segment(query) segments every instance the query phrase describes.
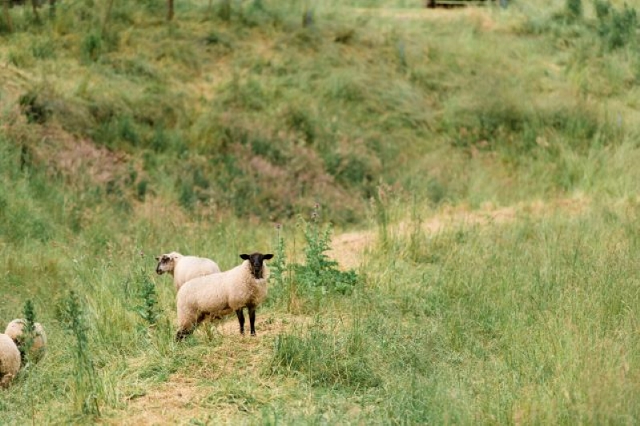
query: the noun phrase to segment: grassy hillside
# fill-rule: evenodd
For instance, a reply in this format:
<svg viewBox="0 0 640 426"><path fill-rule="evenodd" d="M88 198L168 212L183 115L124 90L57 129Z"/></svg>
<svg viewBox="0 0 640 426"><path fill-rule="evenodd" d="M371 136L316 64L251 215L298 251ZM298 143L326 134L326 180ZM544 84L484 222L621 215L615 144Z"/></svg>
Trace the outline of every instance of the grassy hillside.
<svg viewBox="0 0 640 426"><path fill-rule="evenodd" d="M637 262L640 171L638 84L640 77L637 1L514 1L504 10L492 7L445 10L424 9L422 1L392 0L308 1L179 1L173 22L166 22L165 1L109 2L61 1L54 16L16 7L0 20L0 329L32 304L51 341L44 361L25 368L0 400L0 423L215 424L397 423L516 424L636 423L640 415L640 351ZM156 276L154 255L174 250L212 258L225 270L238 264L240 252L275 252L269 300L258 311L257 338L239 336L235 318L202 327L185 342L175 344L175 294L170 278Z"/></svg>

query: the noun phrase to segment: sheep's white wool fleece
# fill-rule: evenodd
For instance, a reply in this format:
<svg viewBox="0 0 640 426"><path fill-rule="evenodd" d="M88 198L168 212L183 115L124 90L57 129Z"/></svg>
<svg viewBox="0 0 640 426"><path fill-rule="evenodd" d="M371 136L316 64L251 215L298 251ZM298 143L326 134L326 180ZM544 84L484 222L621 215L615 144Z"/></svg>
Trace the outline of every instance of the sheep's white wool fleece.
<svg viewBox="0 0 640 426"><path fill-rule="evenodd" d="M36 322L34 325L35 331L35 337L29 350L30 356L34 361L38 361L41 359L45 352L47 341L46 334L43 327L40 323ZM21 338L26 322L24 319L13 319L8 325L5 331L5 334L12 338L17 345L21 346Z"/></svg>
<svg viewBox="0 0 640 426"><path fill-rule="evenodd" d="M13 340L7 334L0 334L0 387L6 387L17 374L21 366L21 359L19 350Z"/></svg>
<svg viewBox="0 0 640 426"><path fill-rule="evenodd" d="M174 283L177 291L181 288L183 284L195 278L211 274L219 273L221 271L217 264L210 259L192 256L182 256L175 260L175 265L173 273Z"/></svg>
<svg viewBox="0 0 640 426"><path fill-rule="evenodd" d="M246 260L231 270L215 274L209 275L193 279L184 284L180 289L177 296L178 326L183 330L195 325L200 314L209 314L215 317L222 317L248 305L258 305L265 300L267 293L267 280L269 276L269 269L263 264L263 278L255 279L252 274L250 262Z"/></svg>

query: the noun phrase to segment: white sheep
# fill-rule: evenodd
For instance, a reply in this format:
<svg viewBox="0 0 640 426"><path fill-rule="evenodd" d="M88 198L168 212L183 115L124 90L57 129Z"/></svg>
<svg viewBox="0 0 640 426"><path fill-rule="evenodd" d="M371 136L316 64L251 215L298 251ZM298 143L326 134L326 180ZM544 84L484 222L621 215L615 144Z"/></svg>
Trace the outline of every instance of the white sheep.
<svg viewBox="0 0 640 426"><path fill-rule="evenodd" d="M21 366L21 359L20 352L14 341L7 334L0 334L0 388L8 387L10 383L17 374Z"/></svg>
<svg viewBox="0 0 640 426"><path fill-rule="evenodd" d="M273 258L273 254L254 253L250 255L244 254L239 255L245 261L234 268L227 271L193 279L184 284L177 293L177 305L178 329L175 340L180 340L192 333L196 326L207 317L220 318L235 311L240 325L240 333L244 335L244 319L243 308L248 307L251 335L255 335L255 314L257 306L265 300L267 293L267 280L269 276L269 270L263 261Z"/></svg>
<svg viewBox="0 0 640 426"><path fill-rule="evenodd" d="M34 336L29 348L25 346L28 344L24 336L24 328L27 322L23 319L13 319L8 325L4 333L7 335L14 341L20 352L22 361L24 364L26 355L28 355L30 361L37 362L42 359L46 351L47 339L45 331L42 325L38 322L34 323Z"/></svg>
<svg viewBox="0 0 640 426"><path fill-rule="evenodd" d="M220 269L216 263L210 259L192 256L184 256L177 252L172 252L156 257L158 264L156 268L157 274L169 273L173 276L176 292L186 282L194 278L216 273L220 273Z"/></svg>

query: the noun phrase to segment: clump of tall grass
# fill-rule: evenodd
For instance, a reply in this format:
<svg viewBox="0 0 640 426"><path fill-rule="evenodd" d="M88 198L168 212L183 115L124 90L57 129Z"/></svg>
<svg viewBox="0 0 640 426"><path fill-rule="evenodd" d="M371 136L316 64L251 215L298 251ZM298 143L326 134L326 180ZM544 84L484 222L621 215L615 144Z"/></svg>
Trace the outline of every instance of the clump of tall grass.
<svg viewBox="0 0 640 426"><path fill-rule="evenodd" d="M355 389L359 389L375 387L381 385L381 380L372 367L368 356L364 333L356 322L349 331L340 330L324 331L322 323L318 322L305 331L299 330L288 333L283 333L276 337L273 357L271 361L271 368L273 372L286 375L293 375L302 374L311 386L333 387L337 386Z"/></svg>

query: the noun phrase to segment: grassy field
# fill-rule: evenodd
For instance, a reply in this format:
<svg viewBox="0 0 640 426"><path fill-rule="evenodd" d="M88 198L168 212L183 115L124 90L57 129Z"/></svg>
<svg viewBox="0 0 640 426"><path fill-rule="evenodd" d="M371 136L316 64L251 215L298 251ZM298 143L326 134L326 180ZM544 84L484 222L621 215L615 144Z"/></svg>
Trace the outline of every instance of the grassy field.
<svg viewBox="0 0 640 426"><path fill-rule="evenodd" d="M107 2L64 0L53 15L16 6L0 19L0 327L23 314L30 301L50 340L45 358L24 368L10 388L0 391L0 424L555 424L637 424L640 418L640 265L634 260L640 246L640 104L639 1L513 0L508 8L425 9L423 1L397 0L300 1L179 1L173 22L166 22L165 1ZM175 343L175 292L170 277L156 275L154 256L172 250L214 258L224 270L237 265L241 252L272 252L270 295L257 314L257 337L240 336L235 317L202 326L187 341Z"/></svg>

